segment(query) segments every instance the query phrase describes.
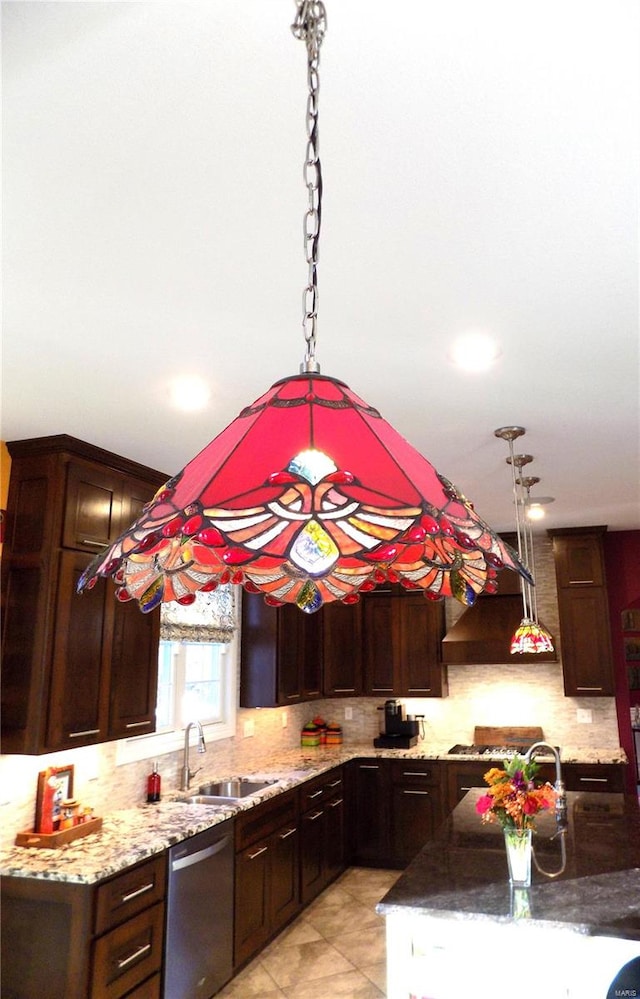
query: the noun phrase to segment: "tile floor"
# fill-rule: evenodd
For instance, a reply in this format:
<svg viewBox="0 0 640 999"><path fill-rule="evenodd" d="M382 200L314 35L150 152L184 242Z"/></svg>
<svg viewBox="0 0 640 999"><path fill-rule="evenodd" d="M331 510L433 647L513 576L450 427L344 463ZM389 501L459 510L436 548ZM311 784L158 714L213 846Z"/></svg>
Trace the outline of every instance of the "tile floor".
<svg viewBox="0 0 640 999"><path fill-rule="evenodd" d="M398 871L349 868L217 995L216 999L321 999L330 996L351 999L384 999L386 991L385 930L384 919L375 913L375 905L402 873Z"/></svg>

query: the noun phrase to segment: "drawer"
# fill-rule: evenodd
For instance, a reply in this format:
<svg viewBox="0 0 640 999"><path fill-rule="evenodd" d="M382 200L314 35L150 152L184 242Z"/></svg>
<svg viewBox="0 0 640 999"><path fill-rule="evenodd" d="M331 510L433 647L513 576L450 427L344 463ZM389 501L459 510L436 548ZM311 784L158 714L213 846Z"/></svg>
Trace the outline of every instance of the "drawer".
<svg viewBox="0 0 640 999"><path fill-rule="evenodd" d="M120 999L161 969L163 947L164 903L157 903L95 941L93 950L92 999Z"/></svg>
<svg viewBox="0 0 640 999"><path fill-rule="evenodd" d="M391 774L393 783L402 783L424 785L439 785L441 781L441 767L437 762L420 760L391 761Z"/></svg>
<svg viewBox="0 0 640 999"><path fill-rule="evenodd" d="M303 784L300 789L300 812L304 813L311 809L316 809L331 797L342 795L344 790L343 777L343 767L338 767Z"/></svg>
<svg viewBox="0 0 640 999"><path fill-rule="evenodd" d="M235 851L241 851L255 842L268 836L283 825L295 825L297 821L297 799L295 791L289 791L270 799L246 812L241 812L236 816L235 825Z"/></svg>
<svg viewBox="0 0 640 999"><path fill-rule="evenodd" d="M596 764L592 765L582 764L565 764L562 769L567 790L574 791L588 791L614 793L623 793L625 788L623 765Z"/></svg>
<svg viewBox="0 0 640 999"><path fill-rule="evenodd" d="M99 935L127 920L150 905L164 898L165 893L166 861L165 854L160 854L151 860L129 869L98 887L97 894L95 924L95 934Z"/></svg>
<svg viewBox="0 0 640 999"><path fill-rule="evenodd" d="M136 988L131 992L127 994L126 999L161 999L161 978L160 973L156 973Z"/></svg>

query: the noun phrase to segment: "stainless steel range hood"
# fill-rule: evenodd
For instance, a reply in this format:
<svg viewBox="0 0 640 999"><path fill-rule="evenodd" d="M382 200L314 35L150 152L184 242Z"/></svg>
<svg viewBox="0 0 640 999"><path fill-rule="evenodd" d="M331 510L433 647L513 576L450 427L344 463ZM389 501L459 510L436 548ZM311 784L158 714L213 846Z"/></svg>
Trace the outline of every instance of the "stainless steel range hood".
<svg viewBox="0 0 640 999"><path fill-rule="evenodd" d="M442 662L449 664L491 664L557 661L557 653L522 655L511 655L509 651L511 639L523 616L523 606L520 588L520 577L515 573L506 569L499 572L497 593L493 595L484 594L477 598L475 605L466 609L448 631L442 643ZM503 535L503 539L513 545L511 536Z"/></svg>

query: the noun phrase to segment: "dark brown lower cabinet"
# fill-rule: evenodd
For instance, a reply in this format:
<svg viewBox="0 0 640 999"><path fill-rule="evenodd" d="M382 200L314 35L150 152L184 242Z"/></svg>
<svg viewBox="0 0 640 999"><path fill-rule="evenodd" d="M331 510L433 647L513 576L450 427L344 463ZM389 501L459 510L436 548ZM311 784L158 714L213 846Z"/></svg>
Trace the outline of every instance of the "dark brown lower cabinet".
<svg viewBox="0 0 640 999"><path fill-rule="evenodd" d="M163 949L165 876L166 857L160 855L95 886L21 878L2 878L2 995L17 999L88 999L159 999Z"/></svg>
<svg viewBox="0 0 640 999"><path fill-rule="evenodd" d="M348 763L349 836L351 857L354 864L365 866L381 866L390 862L390 773L388 760L380 759L358 759Z"/></svg>
<svg viewBox="0 0 640 999"><path fill-rule="evenodd" d="M308 904L344 870L346 862L345 843L345 805L343 768L338 768L305 784L301 790L301 851L300 874L301 900L303 905Z"/></svg>
<svg viewBox="0 0 640 999"><path fill-rule="evenodd" d="M443 799L441 789L441 770L439 764L431 762L407 760L390 762L392 788L391 801L391 858L394 866L406 866L434 834L443 819Z"/></svg>
<svg viewBox="0 0 640 999"><path fill-rule="evenodd" d="M292 791L238 816L236 825L234 967L240 967L296 914L300 907L299 874L299 831L296 792Z"/></svg>

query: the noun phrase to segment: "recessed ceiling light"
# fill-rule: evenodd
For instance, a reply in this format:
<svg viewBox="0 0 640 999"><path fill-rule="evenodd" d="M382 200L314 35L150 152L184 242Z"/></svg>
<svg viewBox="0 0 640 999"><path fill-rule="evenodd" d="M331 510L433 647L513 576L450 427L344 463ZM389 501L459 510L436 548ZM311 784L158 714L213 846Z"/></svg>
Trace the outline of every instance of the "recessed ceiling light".
<svg viewBox="0 0 640 999"><path fill-rule="evenodd" d="M192 376L187 375L174 378L169 385L170 402L173 407L184 412L197 412L203 410L209 402L210 392L208 385L200 376Z"/></svg>
<svg viewBox="0 0 640 999"><path fill-rule="evenodd" d="M452 360L460 369L473 373L480 373L488 370L495 362L500 354L500 348L496 341L489 335L479 330L474 330L460 336L454 343L450 355Z"/></svg>

